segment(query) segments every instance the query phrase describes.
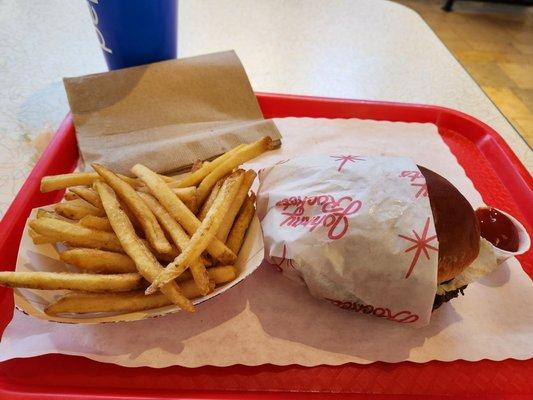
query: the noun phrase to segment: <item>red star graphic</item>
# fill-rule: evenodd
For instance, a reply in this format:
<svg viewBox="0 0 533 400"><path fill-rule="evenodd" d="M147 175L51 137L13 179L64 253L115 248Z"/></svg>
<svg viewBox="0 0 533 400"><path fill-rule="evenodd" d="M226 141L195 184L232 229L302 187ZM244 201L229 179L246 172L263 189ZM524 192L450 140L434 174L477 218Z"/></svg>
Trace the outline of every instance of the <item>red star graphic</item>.
<svg viewBox="0 0 533 400"><path fill-rule="evenodd" d="M429 244L432 241L437 238L437 235L427 237L430 222L430 218L428 217L425 223L421 237L415 230L411 230L416 238L414 238L402 235L398 235L399 237L416 244L404 250L405 253L409 252L416 249L416 251L408 271L405 278L409 277L418 261L421 253L423 252L429 261L430 257L427 249L438 251L439 249Z"/></svg>
<svg viewBox="0 0 533 400"><path fill-rule="evenodd" d="M415 198L419 198L420 196L425 197L429 196L428 195L427 183L411 183L411 186L416 186L420 187L419 191L415 194Z"/></svg>
<svg viewBox="0 0 533 400"><path fill-rule="evenodd" d="M355 163L355 161L364 161L364 159L359 156L347 155L343 155L339 156L329 156L337 161L340 161L340 166L339 164L338 172L342 172L341 171L344 166L348 161L351 162Z"/></svg>

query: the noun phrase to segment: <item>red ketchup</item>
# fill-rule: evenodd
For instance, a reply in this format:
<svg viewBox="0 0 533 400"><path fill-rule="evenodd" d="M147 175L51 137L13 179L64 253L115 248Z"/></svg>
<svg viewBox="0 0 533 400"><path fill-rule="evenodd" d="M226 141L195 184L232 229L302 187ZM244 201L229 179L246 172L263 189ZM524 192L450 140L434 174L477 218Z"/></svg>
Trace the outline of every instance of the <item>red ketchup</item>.
<svg viewBox="0 0 533 400"><path fill-rule="evenodd" d="M505 215L492 207L485 207L483 208L478 208L475 212L480 225L481 236L490 242L495 246L505 251L516 252L519 246L519 239L518 232L512 221Z"/></svg>

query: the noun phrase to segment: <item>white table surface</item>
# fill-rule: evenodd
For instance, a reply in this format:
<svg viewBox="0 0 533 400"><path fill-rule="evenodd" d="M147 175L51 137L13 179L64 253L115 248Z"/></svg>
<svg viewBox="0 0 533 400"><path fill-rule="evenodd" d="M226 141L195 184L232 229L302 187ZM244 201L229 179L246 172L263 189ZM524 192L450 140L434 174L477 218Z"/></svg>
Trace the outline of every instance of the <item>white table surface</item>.
<svg viewBox="0 0 533 400"><path fill-rule="evenodd" d="M253 87L258 91L349 98L437 104L457 109L472 115L489 124L501 134L529 169L533 169L533 154L518 134L419 16L406 7L383 0L224 0L181 0L179 11L179 56L183 57L230 49L236 49L248 73ZM39 152L69 109L61 80L63 76L76 76L106 70L85 0L0 0L0 134L0 216L4 213L31 169Z"/></svg>

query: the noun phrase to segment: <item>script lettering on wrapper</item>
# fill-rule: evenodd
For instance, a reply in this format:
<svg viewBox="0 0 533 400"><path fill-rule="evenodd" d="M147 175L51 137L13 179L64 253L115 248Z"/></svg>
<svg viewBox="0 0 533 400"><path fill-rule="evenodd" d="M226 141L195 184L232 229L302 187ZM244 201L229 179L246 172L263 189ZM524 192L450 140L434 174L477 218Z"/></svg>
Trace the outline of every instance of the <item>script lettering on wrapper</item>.
<svg viewBox="0 0 533 400"><path fill-rule="evenodd" d="M281 214L287 217L278 226L286 226L291 228L304 227L313 232L317 227L322 226L329 228L326 235L333 240L337 240L343 237L347 232L349 225L348 216L354 214L361 209L363 203L359 200L355 200L349 196L343 196L337 200L331 195L317 195L315 196L293 196L281 200L276 203L276 207L281 207L283 211ZM320 214L315 215L304 215L306 206L319 207Z"/></svg>
<svg viewBox="0 0 533 400"><path fill-rule="evenodd" d="M394 313L388 308L384 307L375 307L371 305L356 302L336 300L335 299L325 298L325 299L341 309L353 311L359 313L371 315L392 321L402 323L411 323L416 322L419 318L419 316L407 310L405 310Z"/></svg>
<svg viewBox="0 0 533 400"><path fill-rule="evenodd" d="M411 185L415 187L419 187L419 189L415 195L415 198L426 197L428 196L428 191L426 182L424 177L420 171L402 171L398 177L405 178L409 178Z"/></svg>

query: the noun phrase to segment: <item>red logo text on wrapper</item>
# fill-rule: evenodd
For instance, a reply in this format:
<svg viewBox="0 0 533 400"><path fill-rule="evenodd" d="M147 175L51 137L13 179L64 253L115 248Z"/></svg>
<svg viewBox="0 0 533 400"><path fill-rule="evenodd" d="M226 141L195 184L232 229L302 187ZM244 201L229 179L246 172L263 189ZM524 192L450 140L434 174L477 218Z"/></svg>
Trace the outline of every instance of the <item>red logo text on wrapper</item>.
<svg viewBox="0 0 533 400"><path fill-rule="evenodd" d="M356 302L344 301L327 298L324 299L330 301L334 305L342 309L375 316L380 318L384 318L391 321L403 323L411 323L416 322L419 318L419 316L411 312L406 310L393 313L389 308L383 307L375 307L371 305Z"/></svg>
<svg viewBox="0 0 533 400"><path fill-rule="evenodd" d="M418 187L419 189L415 195L415 198L424 197L428 197L428 191L426 182L424 177L420 171L402 171L398 177L404 178L408 178L411 182L411 186Z"/></svg>
<svg viewBox="0 0 533 400"><path fill-rule="evenodd" d="M319 195L315 196L294 196L280 200L276 204L277 207L281 207L284 212L280 213L286 217L279 225L292 228L305 227L311 232L321 226L328 228L327 235L329 239L336 240L340 239L346 234L349 224L348 216L355 214L362 206L362 201L352 199L352 197L344 196L337 200L331 195ZM306 206L318 208L320 213L315 215L305 215Z"/></svg>

